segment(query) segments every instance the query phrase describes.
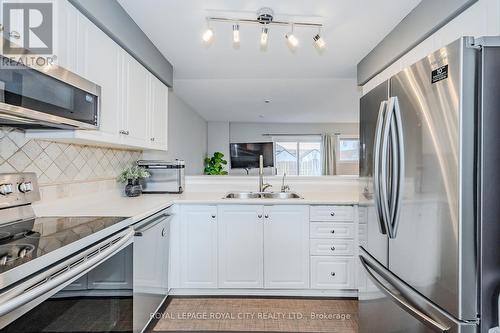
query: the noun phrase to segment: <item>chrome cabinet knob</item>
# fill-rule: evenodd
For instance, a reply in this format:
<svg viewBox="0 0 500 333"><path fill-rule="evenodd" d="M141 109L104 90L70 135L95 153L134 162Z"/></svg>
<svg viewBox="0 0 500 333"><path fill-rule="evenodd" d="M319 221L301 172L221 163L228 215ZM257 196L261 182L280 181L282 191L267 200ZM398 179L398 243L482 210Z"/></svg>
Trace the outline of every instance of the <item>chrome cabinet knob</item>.
<svg viewBox="0 0 500 333"><path fill-rule="evenodd" d="M334 214L336 213L332 212L329 214L333 217L336 215Z"/></svg>
<svg viewBox="0 0 500 333"><path fill-rule="evenodd" d="M334 234L335 232L335 230L331 230L331 233Z"/></svg>
<svg viewBox="0 0 500 333"><path fill-rule="evenodd" d="M20 192L25 193L31 192L33 189L32 183L30 182L22 182L24 183L20 183L18 186Z"/></svg>
<svg viewBox="0 0 500 333"><path fill-rule="evenodd" d="M155 138L153 137L149 139L153 142L155 141Z"/></svg>
<svg viewBox="0 0 500 333"><path fill-rule="evenodd" d="M331 248L332 251L335 251L336 248L333 246Z"/></svg>
<svg viewBox="0 0 500 333"><path fill-rule="evenodd" d="M335 272L331 272L330 276L331 275L333 277L337 274Z"/></svg>
<svg viewBox="0 0 500 333"><path fill-rule="evenodd" d="M164 237L166 236L166 232L165 228L162 228L161 236Z"/></svg>
<svg viewBox="0 0 500 333"><path fill-rule="evenodd" d="M214 215L213 213L211 216L212 219L215 219L216 217L215 213Z"/></svg>
<svg viewBox="0 0 500 333"><path fill-rule="evenodd" d="M3 195L7 195L12 193L13 192L13 188L12 184L3 184L1 185L0 186L0 194Z"/></svg>
<svg viewBox="0 0 500 333"><path fill-rule="evenodd" d="M129 135L130 132L127 130L120 130L119 133L125 135Z"/></svg>
<svg viewBox="0 0 500 333"><path fill-rule="evenodd" d="M259 214L258 217L259 219L262 218L262 214Z"/></svg>
<svg viewBox="0 0 500 333"><path fill-rule="evenodd" d="M269 217L269 215L267 214L264 216L267 220Z"/></svg>

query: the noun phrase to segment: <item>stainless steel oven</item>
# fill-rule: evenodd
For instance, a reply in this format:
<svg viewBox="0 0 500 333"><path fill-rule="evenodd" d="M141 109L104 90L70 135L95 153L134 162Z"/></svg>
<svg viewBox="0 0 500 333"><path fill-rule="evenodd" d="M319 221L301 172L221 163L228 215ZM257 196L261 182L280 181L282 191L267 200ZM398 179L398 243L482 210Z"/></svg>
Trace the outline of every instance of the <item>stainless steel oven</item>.
<svg viewBox="0 0 500 333"><path fill-rule="evenodd" d="M33 66L28 67L23 64L0 55L0 125L28 128L98 129L99 125L101 87L94 83L76 74L56 65L46 65L41 67Z"/></svg>

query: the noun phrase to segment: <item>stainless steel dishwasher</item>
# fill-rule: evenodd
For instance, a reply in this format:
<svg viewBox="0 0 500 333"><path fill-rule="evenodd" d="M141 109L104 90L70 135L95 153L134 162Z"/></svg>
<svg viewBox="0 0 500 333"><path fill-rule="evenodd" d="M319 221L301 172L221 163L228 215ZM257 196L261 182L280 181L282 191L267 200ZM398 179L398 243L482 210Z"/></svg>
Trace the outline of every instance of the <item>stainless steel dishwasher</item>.
<svg viewBox="0 0 500 333"><path fill-rule="evenodd" d="M133 284L133 322L134 332L142 332L151 320L152 316L158 309L168 294L168 267L169 245L169 224L172 217L171 210L167 208L139 222L134 226L135 230L133 258L134 275Z"/></svg>

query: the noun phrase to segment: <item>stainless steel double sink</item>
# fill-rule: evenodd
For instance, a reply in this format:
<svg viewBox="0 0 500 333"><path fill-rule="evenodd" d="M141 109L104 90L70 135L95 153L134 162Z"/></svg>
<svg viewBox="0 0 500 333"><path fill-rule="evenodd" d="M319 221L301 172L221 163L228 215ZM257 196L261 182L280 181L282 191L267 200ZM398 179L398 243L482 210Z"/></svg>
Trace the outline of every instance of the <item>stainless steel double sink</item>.
<svg viewBox="0 0 500 333"><path fill-rule="evenodd" d="M304 199L300 195L295 192L228 192L222 199Z"/></svg>

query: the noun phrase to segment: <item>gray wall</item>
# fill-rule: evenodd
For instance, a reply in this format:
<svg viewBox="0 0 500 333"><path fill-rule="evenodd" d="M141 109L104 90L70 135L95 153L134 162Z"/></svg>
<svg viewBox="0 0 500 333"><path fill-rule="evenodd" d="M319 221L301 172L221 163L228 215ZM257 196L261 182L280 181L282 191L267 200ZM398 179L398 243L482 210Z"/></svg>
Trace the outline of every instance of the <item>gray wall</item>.
<svg viewBox="0 0 500 333"><path fill-rule="evenodd" d="M116 0L69 0L77 9L102 30L119 45L129 53L139 62L169 87L173 87L173 68L169 61L165 58Z"/></svg>
<svg viewBox="0 0 500 333"><path fill-rule="evenodd" d="M357 65L357 77L358 85L362 85L381 72L414 47L423 41L473 4L479 0L422 0L420 4L416 7Z"/></svg>
<svg viewBox="0 0 500 333"><path fill-rule="evenodd" d="M182 159L186 161L186 175L196 175L203 174L204 161L207 151L207 122L196 112L177 96L174 92L170 91L169 96L168 140L168 152L148 151L143 152L143 159L158 159L169 160Z"/></svg>

